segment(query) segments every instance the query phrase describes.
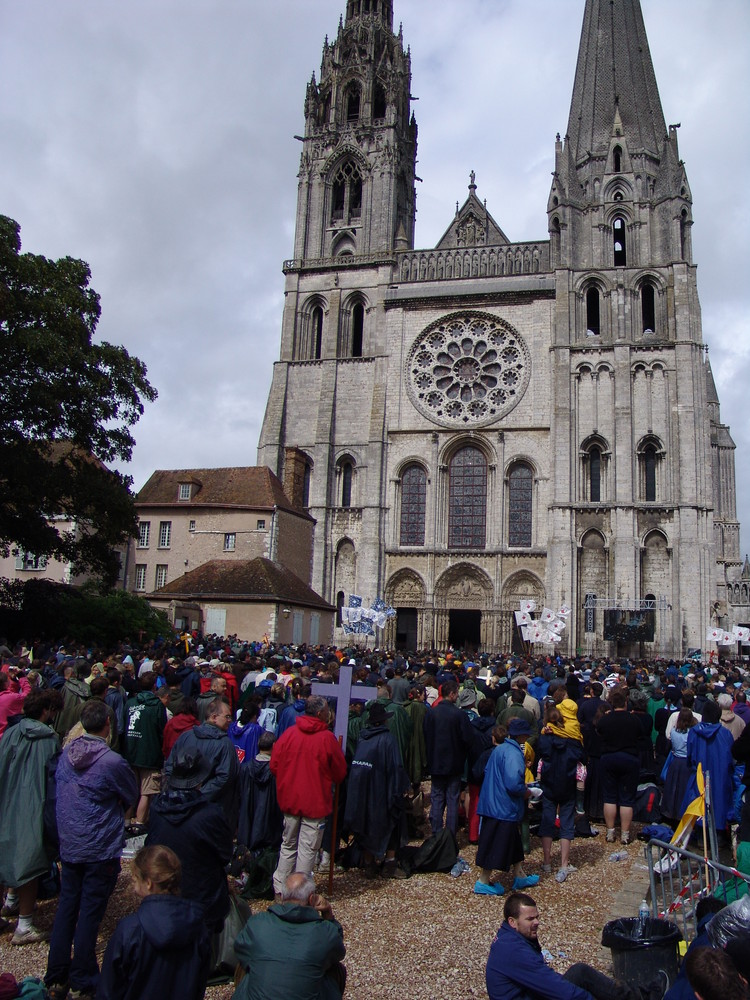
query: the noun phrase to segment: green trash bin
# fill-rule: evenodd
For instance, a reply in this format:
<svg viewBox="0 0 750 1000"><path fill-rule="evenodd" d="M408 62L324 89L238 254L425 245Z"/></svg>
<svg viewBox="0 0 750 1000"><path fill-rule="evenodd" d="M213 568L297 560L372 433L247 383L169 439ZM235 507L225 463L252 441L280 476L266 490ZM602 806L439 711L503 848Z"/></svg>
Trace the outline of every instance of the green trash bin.
<svg viewBox="0 0 750 1000"><path fill-rule="evenodd" d="M639 918L620 918L606 924L602 933L602 945L611 950L615 978L634 986L647 986L661 976L670 987L677 977L679 962L678 946L682 936L680 929L671 921L650 917L645 921L642 934Z"/></svg>

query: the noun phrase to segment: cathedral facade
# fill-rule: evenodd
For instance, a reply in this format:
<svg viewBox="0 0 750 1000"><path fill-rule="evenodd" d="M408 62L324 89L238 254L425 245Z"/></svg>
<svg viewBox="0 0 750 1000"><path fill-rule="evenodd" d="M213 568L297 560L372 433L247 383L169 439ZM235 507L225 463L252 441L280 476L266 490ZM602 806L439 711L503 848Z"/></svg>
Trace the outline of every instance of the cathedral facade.
<svg viewBox="0 0 750 1000"><path fill-rule="evenodd" d="M321 72L307 86L294 256L283 265L286 281L281 340L257 455L283 480L288 494L316 519L312 588L341 608L351 593L384 600L397 610L378 643L407 649L454 646L504 651L523 645L513 613L525 597L542 607L572 609L559 647L562 651L675 657L705 646L706 629L722 620L741 567L734 478L734 445L721 414L704 343L691 241L692 199L674 128L665 124L639 0L587 0L567 133L555 142L553 179L547 206L548 240L512 243L478 197L473 174L467 196L435 249L414 249L417 125L411 110L409 53L393 27L393 0L349 0L336 37L324 46Z"/></svg>

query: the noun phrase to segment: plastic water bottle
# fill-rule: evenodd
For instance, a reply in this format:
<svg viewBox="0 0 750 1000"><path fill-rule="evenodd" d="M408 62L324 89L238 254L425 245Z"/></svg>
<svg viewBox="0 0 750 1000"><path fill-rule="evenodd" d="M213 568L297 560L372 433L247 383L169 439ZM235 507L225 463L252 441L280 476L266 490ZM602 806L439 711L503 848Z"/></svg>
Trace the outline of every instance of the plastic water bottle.
<svg viewBox="0 0 750 1000"><path fill-rule="evenodd" d="M627 859L629 856L627 851L620 851L612 853L609 857L609 862L618 862Z"/></svg>
<svg viewBox="0 0 750 1000"><path fill-rule="evenodd" d="M638 920L637 927L638 933L637 935L640 940L646 937L646 930L651 911L647 901L643 899L640 904L638 914Z"/></svg>

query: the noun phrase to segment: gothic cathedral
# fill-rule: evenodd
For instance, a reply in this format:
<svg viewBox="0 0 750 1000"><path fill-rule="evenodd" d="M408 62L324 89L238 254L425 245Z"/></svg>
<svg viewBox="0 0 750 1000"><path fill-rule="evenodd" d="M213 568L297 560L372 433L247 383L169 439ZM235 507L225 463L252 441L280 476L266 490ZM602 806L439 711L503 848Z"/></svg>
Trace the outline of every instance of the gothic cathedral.
<svg viewBox="0 0 750 1000"><path fill-rule="evenodd" d="M278 473L289 493L316 518L312 587L339 608L352 593L384 600L398 611L377 643L402 649L460 647L498 651L518 649L522 641L512 614L524 597L555 610L565 603L572 610L559 648L565 653L678 656L705 645L706 629L726 613L727 587L740 570L732 438L720 419L719 402L704 345L691 240L692 198L675 131L665 125L639 0L587 0L567 134L555 143L553 180L547 205L548 241L512 243L478 197L472 176L467 197L435 249L414 250L417 126L410 107L410 57L393 25L393 0L347 0L346 15L307 88L294 254L284 265L286 281L281 343L259 444L258 461Z"/></svg>

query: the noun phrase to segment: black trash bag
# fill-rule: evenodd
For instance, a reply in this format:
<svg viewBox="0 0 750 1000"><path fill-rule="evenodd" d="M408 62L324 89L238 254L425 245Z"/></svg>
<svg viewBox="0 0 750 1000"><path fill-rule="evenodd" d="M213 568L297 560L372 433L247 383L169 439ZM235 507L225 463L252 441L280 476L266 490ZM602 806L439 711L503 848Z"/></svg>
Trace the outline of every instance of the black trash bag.
<svg viewBox="0 0 750 1000"><path fill-rule="evenodd" d="M437 872L449 872L458 858L458 845L455 837L450 830L445 828L426 839L420 847L404 847L399 854L399 863L408 876L416 873Z"/></svg>
<svg viewBox="0 0 750 1000"><path fill-rule="evenodd" d="M602 945L611 950L614 978L628 983L632 987L644 987L649 990L658 981L662 993L675 982L678 972L678 945L683 935L676 925L666 920L649 917L645 920L642 934L640 930L640 918L622 918L606 923L602 933Z"/></svg>
<svg viewBox="0 0 750 1000"><path fill-rule="evenodd" d="M601 944L605 947L619 951L634 951L664 945L677 945L682 938L682 933L677 925L664 919L649 917L645 920L643 936L636 933L640 918L620 918L609 922L603 927Z"/></svg>

